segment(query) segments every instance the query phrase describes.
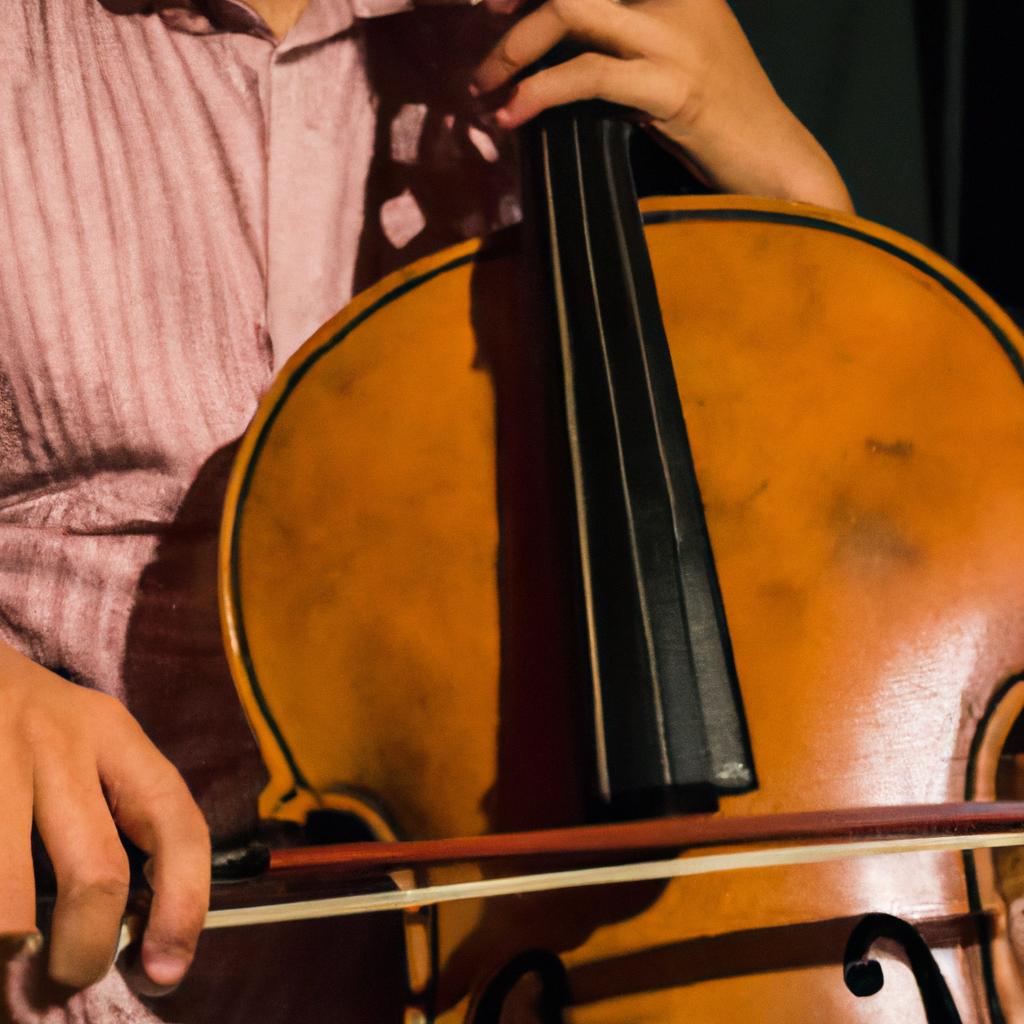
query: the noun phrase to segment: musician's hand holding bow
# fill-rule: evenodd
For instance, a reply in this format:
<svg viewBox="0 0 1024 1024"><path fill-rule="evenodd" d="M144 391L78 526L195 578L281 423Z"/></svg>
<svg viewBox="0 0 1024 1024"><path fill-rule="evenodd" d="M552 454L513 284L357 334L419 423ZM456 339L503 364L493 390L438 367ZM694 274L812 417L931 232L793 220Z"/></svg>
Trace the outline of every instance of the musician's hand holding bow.
<svg viewBox="0 0 1024 1024"><path fill-rule="evenodd" d="M549 0L521 19L503 38L477 70L473 86L484 93L500 87L568 36L597 49L523 79L496 115L502 127L516 128L547 108L579 100L598 98L638 109L684 162L709 184L726 191L798 200L850 211L852 204L838 171L822 147L779 98L725 0L643 0L622 4L609 0ZM507 10L518 5L516 0L489 0L494 8Z"/></svg>
<svg viewBox="0 0 1024 1024"><path fill-rule="evenodd" d="M191 961L209 899L210 845L205 821L177 770L158 752L126 709L115 699L70 683L0 643L0 807L0 933L32 933L37 925L30 837L33 818L55 869L58 887L48 959L50 977L75 990L99 980L109 969L117 944L129 886L129 862L117 829L152 856L147 872L155 893L141 949L142 966L154 990L178 983Z"/></svg>

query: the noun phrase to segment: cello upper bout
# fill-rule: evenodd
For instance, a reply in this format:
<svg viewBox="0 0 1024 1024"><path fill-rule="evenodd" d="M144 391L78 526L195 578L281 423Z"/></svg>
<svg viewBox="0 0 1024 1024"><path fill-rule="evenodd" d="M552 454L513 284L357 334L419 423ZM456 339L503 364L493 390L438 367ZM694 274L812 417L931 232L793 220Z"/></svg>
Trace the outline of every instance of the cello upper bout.
<svg viewBox="0 0 1024 1024"><path fill-rule="evenodd" d="M799 741L821 783L805 778L798 801L804 807L827 806L824 787L854 804L958 799L970 703L985 705L992 690L1024 663L1024 601L1012 556L1024 528L1024 393L1017 350L1021 335L998 307L945 261L901 236L857 219L784 204L735 198L688 200L684 211L647 231L704 500L742 687L760 773L767 745ZM947 774L914 769L927 750L948 768ZM700 272L701 289L661 287L673 275L685 283Z"/></svg>

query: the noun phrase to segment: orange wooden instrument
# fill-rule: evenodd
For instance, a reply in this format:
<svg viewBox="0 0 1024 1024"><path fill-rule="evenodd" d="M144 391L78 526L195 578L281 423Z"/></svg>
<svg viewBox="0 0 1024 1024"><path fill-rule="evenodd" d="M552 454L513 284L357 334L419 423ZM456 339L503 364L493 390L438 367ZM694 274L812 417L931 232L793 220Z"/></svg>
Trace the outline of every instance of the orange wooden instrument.
<svg viewBox="0 0 1024 1024"><path fill-rule="evenodd" d="M774 816L869 809L1018 798L1024 786L1024 587L1024 395L1020 332L974 284L924 247L859 218L778 202L738 197L656 199L642 205L658 312L623 197L622 137L601 118L577 113L540 131L538 207L554 291L551 318L538 298L536 270L515 236L464 245L422 261L365 292L309 341L284 370L243 442L230 489L222 541L222 608L234 676L271 774L261 813L295 823L327 810L351 816L376 840L426 840L550 829L640 817L654 834L610 844L618 851L691 846L700 828L761 819L766 831L730 835L769 844ZM1017 929L1024 878L1019 853L956 850L976 844L977 821L947 847L817 863L767 860L698 874L433 905L419 894L402 910L407 991L384 998L377 1019L431 1020L883 1022L1024 1020L1024 932ZM384 862L400 891L485 880L513 870L470 845L463 854ZM544 849L504 848L519 876L608 864L597 847L565 864L557 836ZM867 952L877 937L902 946L881 993Z"/></svg>

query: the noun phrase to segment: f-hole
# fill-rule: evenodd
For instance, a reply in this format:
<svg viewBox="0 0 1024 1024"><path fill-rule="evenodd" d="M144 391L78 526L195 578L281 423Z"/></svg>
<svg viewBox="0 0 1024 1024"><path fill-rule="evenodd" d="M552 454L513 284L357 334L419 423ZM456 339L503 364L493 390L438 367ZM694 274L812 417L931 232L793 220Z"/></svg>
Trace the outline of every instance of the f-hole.
<svg viewBox="0 0 1024 1024"><path fill-rule="evenodd" d="M469 1024L501 1024L529 1020L531 1024L564 1024L563 1010L569 1001L568 981L564 965L557 955L543 950L531 950L520 954L497 971L477 1000L468 1017ZM520 1005L514 1006L517 994L520 998Z"/></svg>
<svg viewBox="0 0 1024 1024"><path fill-rule="evenodd" d="M1003 1024L1024 1019L1024 848L1013 847L991 851L965 852L963 856L971 912L985 917L980 953L982 978L991 1024ZM1024 673L1009 679L995 694L979 723L968 760L964 798L979 801L1024 799Z"/></svg>

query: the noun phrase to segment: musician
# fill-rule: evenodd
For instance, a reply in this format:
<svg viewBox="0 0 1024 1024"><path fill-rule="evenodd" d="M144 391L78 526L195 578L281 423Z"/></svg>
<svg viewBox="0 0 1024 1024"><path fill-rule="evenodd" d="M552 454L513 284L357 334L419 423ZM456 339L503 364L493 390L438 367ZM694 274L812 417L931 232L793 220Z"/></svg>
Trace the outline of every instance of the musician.
<svg viewBox="0 0 1024 1024"><path fill-rule="evenodd" d="M724 0L549 0L516 22L510 9L401 12L407 0L9 0L0 68L0 689L0 932L31 935L36 917L30 832L33 822L54 866L59 892L47 962L50 977L80 994L44 1020L154 1020L110 965L127 894L128 864L119 832L152 856L148 873L155 893L135 985L153 993L177 985L189 967L208 900L211 839L228 842L251 829L262 773L224 668L212 590L217 515L231 444L242 432L277 367L361 285L423 252L517 219L507 134L548 107L593 96L634 107L663 144L711 187L850 209L847 191L827 154L776 95ZM596 51L508 87L513 77L569 33ZM7 1013L16 1020L42 1019L24 993L31 941L6 981Z"/></svg>

